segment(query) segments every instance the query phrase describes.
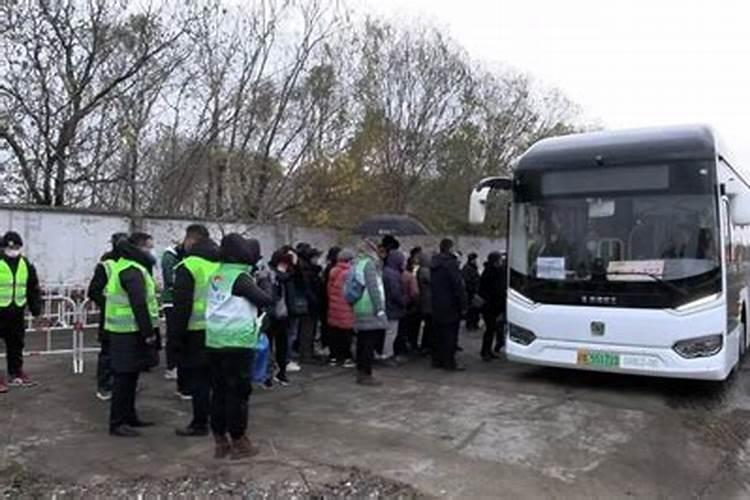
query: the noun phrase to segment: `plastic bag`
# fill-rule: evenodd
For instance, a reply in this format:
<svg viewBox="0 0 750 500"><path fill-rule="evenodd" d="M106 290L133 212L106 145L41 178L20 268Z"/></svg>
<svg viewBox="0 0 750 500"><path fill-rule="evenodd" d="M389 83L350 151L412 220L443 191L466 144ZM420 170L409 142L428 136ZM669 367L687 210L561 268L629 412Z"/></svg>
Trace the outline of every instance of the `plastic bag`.
<svg viewBox="0 0 750 500"><path fill-rule="evenodd" d="M268 364L270 360L270 343L266 333L260 333L256 346L254 349L254 359L252 368L253 380L254 383L261 384L268 378Z"/></svg>

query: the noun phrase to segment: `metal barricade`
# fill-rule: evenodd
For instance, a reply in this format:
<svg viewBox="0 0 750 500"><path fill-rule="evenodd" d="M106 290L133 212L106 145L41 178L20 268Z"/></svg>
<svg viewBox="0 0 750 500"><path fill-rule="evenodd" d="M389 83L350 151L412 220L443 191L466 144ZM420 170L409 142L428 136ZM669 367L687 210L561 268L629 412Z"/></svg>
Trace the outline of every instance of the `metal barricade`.
<svg viewBox="0 0 750 500"><path fill-rule="evenodd" d="M74 355L78 369L77 373L84 373L84 367L85 353L99 352L100 347L86 347L85 340L85 332L92 329L98 332L99 325L102 312L98 308L94 302L88 298L79 304L78 342L77 347L77 351Z"/></svg>
<svg viewBox="0 0 750 500"><path fill-rule="evenodd" d="M28 313L25 319L28 333L44 333L44 347L24 351L24 356L68 355L72 356L73 373L78 374L84 373L85 354L99 352L100 347L85 347L86 332L91 330L98 331L101 312L93 301L86 297L86 290L84 286L73 284L46 284L41 287L44 291L42 312L39 318L34 318ZM61 332L70 332L72 340L69 347L61 348L54 335ZM6 354L0 354L0 358L4 358Z"/></svg>
<svg viewBox="0 0 750 500"><path fill-rule="evenodd" d="M78 347L78 340L76 332L79 315L79 306L72 298L58 295L44 295L43 299L42 312L38 318L27 317L27 333L44 333L44 348L28 349L24 351L24 356L35 356L73 354L74 358L74 373L76 369L75 358ZM60 332L70 332L72 339L70 348L62 348L55 343L54 335Z"/></svg>

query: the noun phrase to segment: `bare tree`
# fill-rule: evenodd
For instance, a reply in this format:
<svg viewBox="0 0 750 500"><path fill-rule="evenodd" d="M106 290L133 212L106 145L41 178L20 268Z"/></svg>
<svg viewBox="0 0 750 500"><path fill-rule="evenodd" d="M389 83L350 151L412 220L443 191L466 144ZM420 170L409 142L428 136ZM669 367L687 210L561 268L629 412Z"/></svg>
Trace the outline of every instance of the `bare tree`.
<svg viewBox="0 0 750 500"><path fill-rule="evenodd" d="M393 190L391 209L400 212L409 211L414 190L425 176L434 172L436 143L441 137L451 133L473 114L475 84L464 53L437 30L430 28L399 29L394 26L370 20L365 25L361 36L359 81L357 87L362 122L367 128L364 133L373 137L377 155L367 160L375 163L371 167L381 172Z"/></svg>
<svg viewBox="0 0 750 500"><path fill-rule="evenodd" d="M487 71L469 58L462 48L434 27L393 24L379 20L353 21L346 6L336 0L161 1L158 8L115 0L31 0L0 3L0 174L6 182L0 185L0 199L50 205L93 206L142 213L175 214L230 220L266 222L284 219L347 228L368 214L384 210L414 213L443 231L462 229L468 192L479 177L506 171L514 158L540 137L576 130L579 111L562 93L537 86L531 78L508 71Z"/></svg>
<svg viewBox="0 0 750 500"><path fill-rule="evenodd" d="M193 203L197 197L203 201L192 209L208 216L249 218L255 220L274 218L296 204L290 198L299 169L317 143L323 140L327 125L341 108L332 103L337 74L326 60L326 43L342 25L342 18L334 3L320 0L304 2L279 2L258 0L244 4L242 11L217 7L206 14L193 35L194 56L184 70L182 91L171 97L175 119L170 128L175 143L182 143L165 175L176 180L167 185L190 190ZM193 109L193 116L184 116L184 108Z"/></svg>
<svg viewBox="0 0 750 500"><path fill-rule="evenodd" d="M132 85L137 76L153 59L176 43L185 34L185 25L176 21L165 22L162 11L147 9L132 13L124 3L108 0L70 0L58 1L38 0L27 2L5 2L0 5L0 46L4 55L0 80L0 102L5 111L0 128L0 137L11 149L30 201L47 205L64 205L69 187L88 180L88 175L76 176L80 164L91 160L80 155L88 138L78 134L89 118L115 95Z"/></svg>

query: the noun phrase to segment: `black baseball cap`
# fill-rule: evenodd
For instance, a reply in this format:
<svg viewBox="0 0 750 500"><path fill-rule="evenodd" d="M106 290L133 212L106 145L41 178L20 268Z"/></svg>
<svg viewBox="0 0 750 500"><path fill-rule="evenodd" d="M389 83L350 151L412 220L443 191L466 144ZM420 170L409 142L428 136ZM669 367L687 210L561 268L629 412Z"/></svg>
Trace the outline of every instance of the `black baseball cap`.
<svg viewBox="0 0 750 500"><path fill-rule="evenodd" d="M16 232L12 231L7 231L3 237L3 246L7 248L19 248L23 247L23 241L20 235Z"/></svg>

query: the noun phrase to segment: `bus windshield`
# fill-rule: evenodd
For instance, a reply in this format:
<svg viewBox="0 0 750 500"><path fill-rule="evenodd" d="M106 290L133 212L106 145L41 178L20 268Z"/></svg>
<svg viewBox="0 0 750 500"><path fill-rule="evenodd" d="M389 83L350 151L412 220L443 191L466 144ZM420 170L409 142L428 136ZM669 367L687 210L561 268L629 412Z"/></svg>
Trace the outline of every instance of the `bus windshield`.
<svg viewBox="0 0 750 500"><path fill-rule="evenodd" d="M718 225L715 196L708 194L640 194L636 195L579 196L559 197L515 203L513 207L511 268L522 275L541 280L574 281L604 280L611 281L635 281L678 280L707 273L719 266Z"/></svg>

